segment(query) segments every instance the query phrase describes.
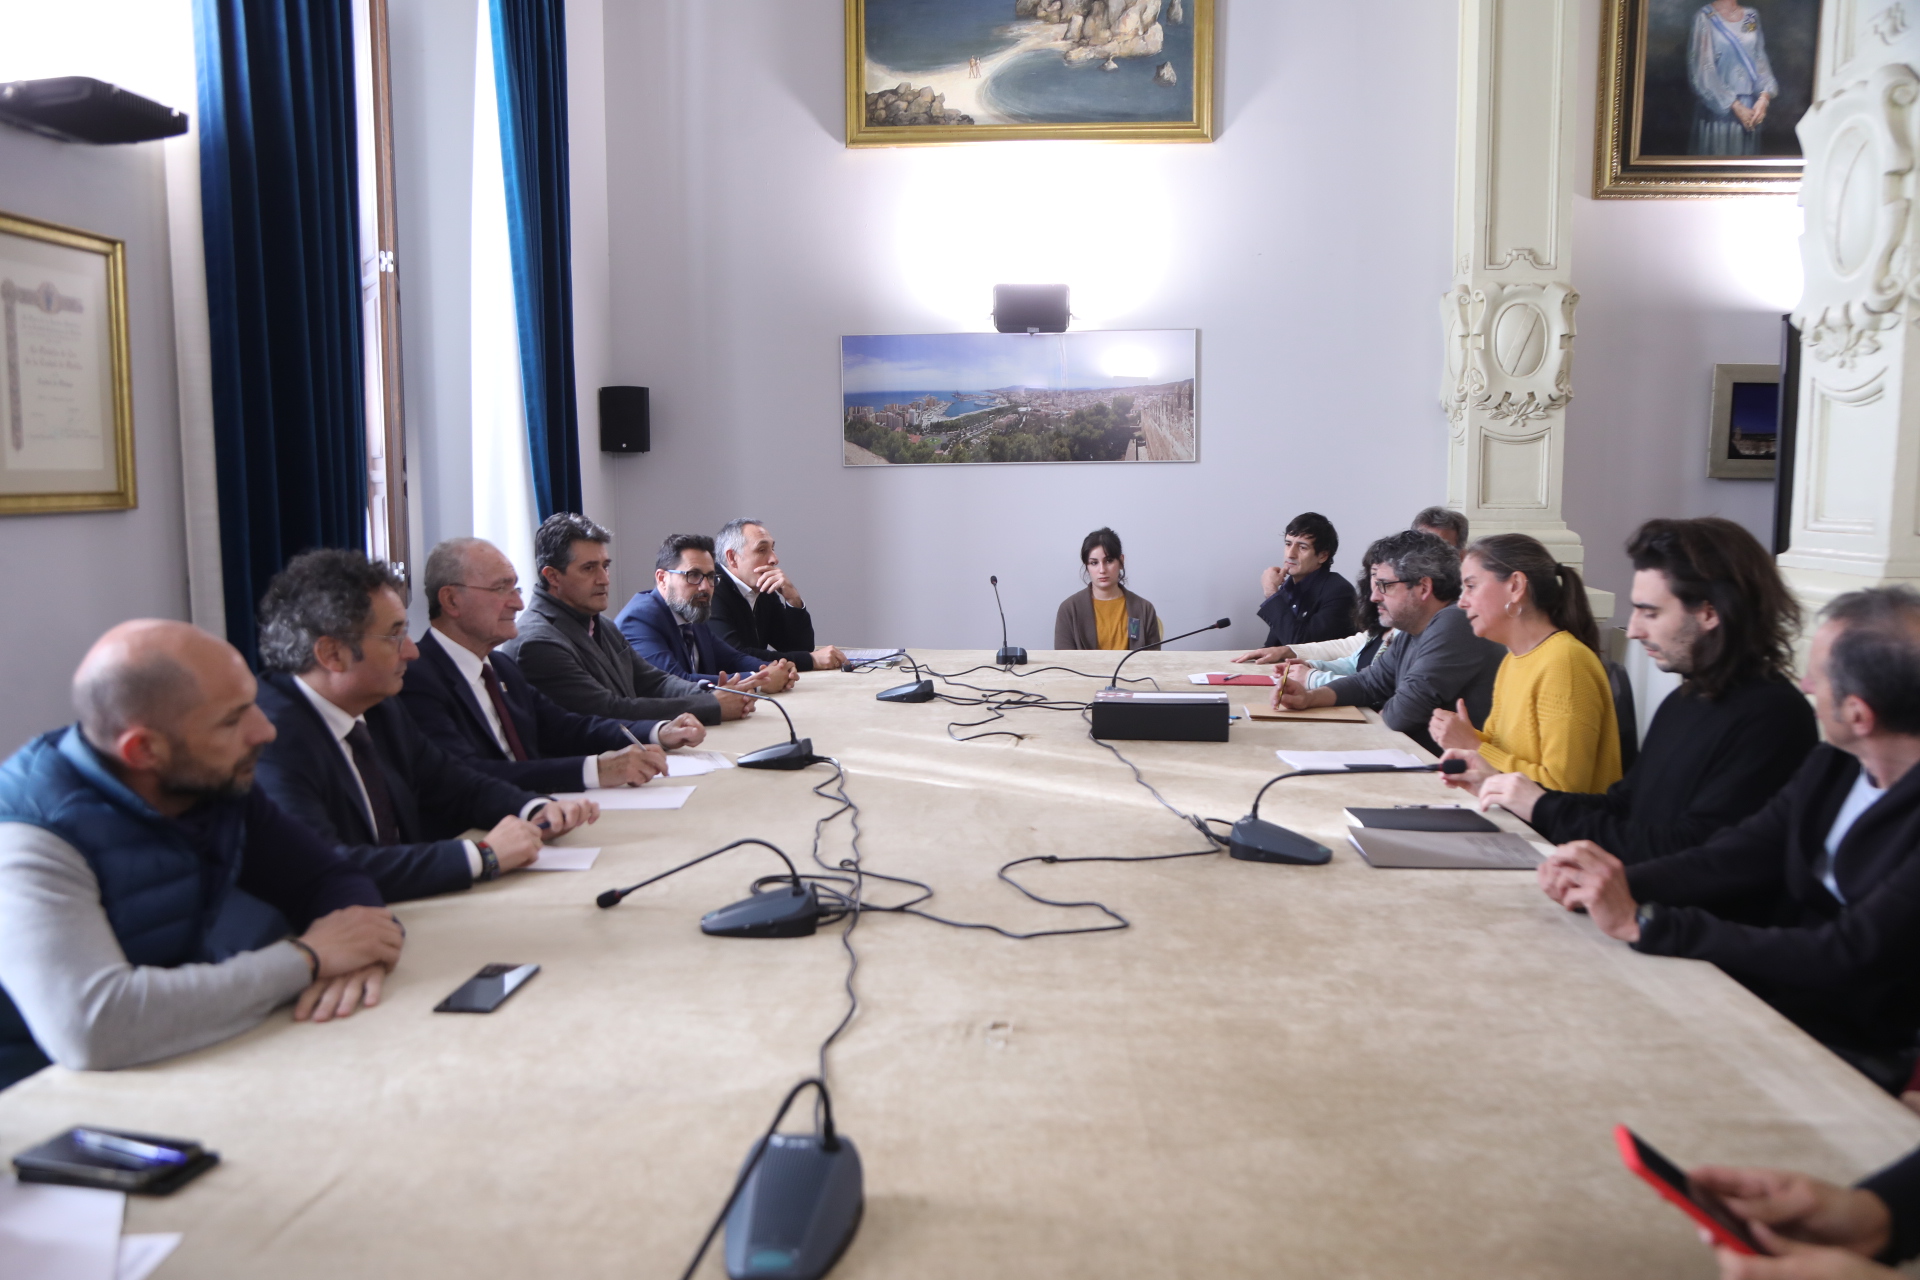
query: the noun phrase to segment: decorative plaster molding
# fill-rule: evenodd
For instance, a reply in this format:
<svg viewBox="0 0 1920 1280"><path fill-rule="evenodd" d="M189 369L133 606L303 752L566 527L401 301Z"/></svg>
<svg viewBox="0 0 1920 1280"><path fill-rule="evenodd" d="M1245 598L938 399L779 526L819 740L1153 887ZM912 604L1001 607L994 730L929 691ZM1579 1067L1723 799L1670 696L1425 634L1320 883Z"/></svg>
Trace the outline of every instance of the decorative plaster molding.
<svg viewBox="0 0 1920 1280"><path fill-rule="evenodd" d="M1870 25L1872 32L1885 44L1890 45L1907 30L1908 24L1903 4L1894 3L1874 17Z"/></svg>
<svg viewBox="0 0 1920 1280"><path fill-rule="evenodd" d="M1920 301L1920 269L1910 244L1915 171L1914 104L1920 97L1920 77L1907 65L1890 62L1818 102L1800 122L1799 131L1808 158L1802 201L1807 213L1802 253L1807 283L1795 316L1816 359L1847 370L1881 349L1875 334L1898 323L1894 311L1905 301Z"/></svg>
<svg viewBox="0 0 1920 1280"><path fill-rule="evenodd" d="M1441 299L1447 359L1440 403L1452 422L1459 424L1469 410L1487 412L1492 420L1519 423L1543 419L1564 408L1572 398L1571 374L1577 292L1565 283L1490 285L1478 290L1459 283Z"/></svg>

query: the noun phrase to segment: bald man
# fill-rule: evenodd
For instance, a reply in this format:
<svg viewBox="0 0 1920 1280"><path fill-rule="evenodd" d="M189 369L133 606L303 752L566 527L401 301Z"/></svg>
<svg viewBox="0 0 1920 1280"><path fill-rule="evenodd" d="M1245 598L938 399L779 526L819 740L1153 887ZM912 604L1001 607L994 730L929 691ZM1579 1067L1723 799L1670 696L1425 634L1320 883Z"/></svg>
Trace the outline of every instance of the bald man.
<svg viewBox="0 0 1920 1280"><path fill-rule="evenodd" d="M255 703L255 680L233 647L184 623L136 620L113 628L90 649L72 680L78 724L40 736L0 765L0 1088L52 1062L76 1069L108 1069L148 1062L202 1048L248 1029L291 1001L296 1019L323 1022L379 1001L383 978L400 957L403 934L372 882L252 787L256 761L276 731Z"/></svg>

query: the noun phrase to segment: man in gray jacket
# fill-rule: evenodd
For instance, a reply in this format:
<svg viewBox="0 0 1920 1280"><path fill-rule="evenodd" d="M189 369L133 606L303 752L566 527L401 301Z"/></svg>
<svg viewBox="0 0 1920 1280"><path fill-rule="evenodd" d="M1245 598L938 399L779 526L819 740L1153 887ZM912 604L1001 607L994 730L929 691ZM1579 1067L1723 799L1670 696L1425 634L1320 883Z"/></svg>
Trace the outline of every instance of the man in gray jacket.
<svg viewBox="0 0 1920 1280"><path fill-rule="evenodd" d="M1410 530L1377 540L1366 554L1372 562L1370 599L1378 609L1381 621L1401 633L1368 668L1310 691L1293 673L1274 691L1274 705L1291 709L1339 705L1379 705L1386 725L1410 736L1428 749L1438 751L1426 728L1435 708L1454 709L1463 698L1476 725L1484 722L1490 709L1495 676L1506 651L1502 646L1475 636L1465 615L1453 605L1462 591L1458 552L1432 533Z"/></svg>
<svg viewBox="0 0 1920 1280"><path fill-rule="evenodd" d="M635 653L612 620L603 616L610 600L610 532L579 514L558 512L542 523L535 537L535 558L541 581L519 621L517 637L499 648L517 662L526 678L553 702L574 713L624 720L670 720L688 711L709 725L751 714L756 702L723 687L706 693L695 683L660 670Z"/></svg>

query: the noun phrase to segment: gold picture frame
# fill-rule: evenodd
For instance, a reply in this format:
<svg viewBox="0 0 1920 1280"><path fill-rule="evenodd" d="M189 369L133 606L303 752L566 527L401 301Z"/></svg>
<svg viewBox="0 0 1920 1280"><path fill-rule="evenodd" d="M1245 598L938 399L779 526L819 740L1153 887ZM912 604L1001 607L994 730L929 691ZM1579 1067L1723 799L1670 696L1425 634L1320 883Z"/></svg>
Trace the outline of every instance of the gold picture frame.
<svg viewBox="0 0 1920 1280"><path fill-rule="evenodd" d="M1758 140L1759 154L1745 155L1689 153L1700 140L1692 132L1709 111L1690 87L1687 43L1706 6L1699 0L1604 0L1596 121L1594 192L1595 199L1708 197L1798 192L1804 162L1792 129L1812 100L1822 0L1741 0L1740 13L1754 20L1764 52L1757 72L1774 80L1778 94L1769 98ZM1753 29L1737 19L1726 31L1747 33ZM1733 57L1735 49L1717 32L1711 32Z"/></svg>
<svg viewBox="0 0 1920 1280"><path fill-rule="evenodd" d="M1076 0L1005 0L1009 28L1024 20L1033 30L989 57L931 70L916 90L935 88L942 114L966 116L968 122L883 123L889 113L897 120L908 113L890 109L901 99L890 95L901 84L913 85L914 75L905 72L891 84L869 86L867 15L869 4L885 4L888 0L845 0L846 139L849 147L932 145L982 141L1085 140L1136 142L1211 142L1214 132L1215 0L1165 0L1157 17L1163 33L1154 53L1115 51L1093 68L1124 72L1127 86L1149 78L1158 91L1182 82L1177 62L1190 36L1190 75L1184 77L1190 106L1188 118L1163 120L1109 119L979 122L960 107L983 94L999 62L1030 53L1062 51L1063 61L1091 63L1100 51L1083 39L1075 46L1065 42L1070 24L1050 24L1022 10L1038 9L1043 17L1055 3L1071 6ZM1152 61L1162 47L1171 50L1164 64ZM1049 40L1045 27L1057 28L1060 35ZM943 105L949 93L957 98L953 108ZM870 92L877 108L870 112Z"/></svg>
<svg viewBox="0 0 1920 1280"><path fill-rule="evenodd" d="M133 509L137 504L124 241L61 225L0 211L0 516Z"/></svg>

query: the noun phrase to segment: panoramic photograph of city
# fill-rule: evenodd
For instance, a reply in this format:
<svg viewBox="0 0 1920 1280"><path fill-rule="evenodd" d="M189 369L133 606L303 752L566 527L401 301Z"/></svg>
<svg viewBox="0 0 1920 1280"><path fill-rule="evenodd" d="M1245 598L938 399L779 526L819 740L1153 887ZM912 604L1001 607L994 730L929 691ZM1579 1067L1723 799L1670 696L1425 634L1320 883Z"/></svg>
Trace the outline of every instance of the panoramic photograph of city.
<svg viewBox="0 0 1920 1280"><path fill-rule="evenodd" d="M991 333L847 336L842 339L843 457L848 466L1036 462L1192 462L1198 457L1196 401L1197 330L1141 330L1028 335Z"/></svg>

